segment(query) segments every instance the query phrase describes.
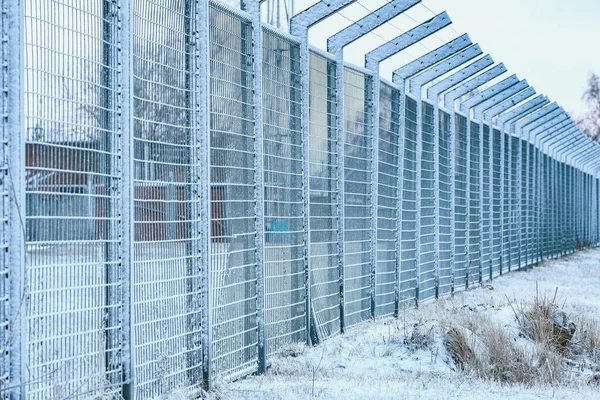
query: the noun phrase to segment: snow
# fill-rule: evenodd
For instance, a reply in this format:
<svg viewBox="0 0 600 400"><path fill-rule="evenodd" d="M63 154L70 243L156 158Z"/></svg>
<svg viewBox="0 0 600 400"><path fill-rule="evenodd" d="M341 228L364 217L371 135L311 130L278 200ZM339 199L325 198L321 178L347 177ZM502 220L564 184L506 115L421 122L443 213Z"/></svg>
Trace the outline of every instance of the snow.
<svg viewBox="0 0 600 400"><path fill-rule="evenodd" d="M561 259L545 262L530 270L506 274L477 288L412 309L404 310L399 317L366 322L312 348L301 345L288 347L285 355L270 357L270 367L265 375L249 377L233 383L217 382L214 392L208 398L262 399L304 399L312 397L322 399L417 399L425 398L446 399L450 398L463 399L474 398L501 399L512 398L529 399L550 398L565 399L569 398L598 399L598 388L587 384L588 375L573 372L582 379L573 379L571 384L564 387L508 385L477 379L456 371L441 342L441 332L436 332L433 338L434 344L427 349L405 344L415 322L419 321L423 327L435 326L437 317L452 315L452 310L465 307L487 316L494 322L503 326L518 340L518 328L509 302L532 300L536 293L552 297L558 287L558 296L565 312L584 315L599 320L600 310L600 248L577 253Z"/></svg>

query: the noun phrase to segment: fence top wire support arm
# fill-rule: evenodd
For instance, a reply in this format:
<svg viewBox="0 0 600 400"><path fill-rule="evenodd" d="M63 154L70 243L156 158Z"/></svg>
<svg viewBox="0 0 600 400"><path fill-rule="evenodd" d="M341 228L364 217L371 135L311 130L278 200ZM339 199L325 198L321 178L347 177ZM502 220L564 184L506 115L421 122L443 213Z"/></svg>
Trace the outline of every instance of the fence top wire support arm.
<svg viewBox="0 0 600 400"><path fill-rule="evenodd" d="M534 139L541 133L558 125L562 123L568 123L570 119L566 113L562 113L552 118L547 116L536 121L528 125L522 132L526 132L526 136L523 138L530 143L535 144Z"/></svg>
<svg viewBox="0 0 600 400"><path fill-rule="evenodd" d="M465 95L508 71L502 62L501 64L496 65L483 73L471 79L452 89L444 94L444 107L448 110L453 110L455 101Z"/></svg>
<svg viewBox="0 0 600 400"><path fill-rule="evenodd" d="M409 93L418 98L420 97L420 90L425 84L430 82L446 72L463 64L483 53L478 45L472 45L472 42L467 34L464 34L459 37L447 43L419 58L397 69L393 73L393 80L399 82L408 80L408 85Z"/></svg>
<svg viewBox="0 0 600 400"><path fill-rule="evenodd" d="M370 280L371 316L375 318L376 308L376 293L377 239L377 221L378 181L378 148L379 126L379 89L380 85L379 74L379 62L370 62L365 59L365 67L372 75L370 86L366 88L367 92L365 96L369 119L368 124L371 131L371 185L370 189L371 217L372 224L370 246ZM338 61L338 74L337 78L341 81L337 88L339 96L343 83L343 51L345 47L419 3L421 0L393 0L374 11L330 37L327 42L328 51L334 55ZM343 127L343 109L338 112L339 125ZM338 104L342 104L338 98Z"/></svg>
<svg viewBox="0 0 600 400"><path fill-rule="evenodd" d="M521 133L524 128L528 125L536 122L542 120L542 123L546 122L564 113L564 110L560 107L554 102L553 103L534 112L515 122L513 132L516 136L521 137Z"/></svg>
<svg viewBox="0 0 600 400"><path fill-rule="evenodd" d="M527 87L526 89L510 97L496 105L484 111L483 110L483 114L482 119L492 124L493 119L500 116L504 112L520 103L535 95L537 93L533 87Z"/></svg>
<svg viewBox="0 0 600 400"><path fill-rule="evenodd" d="M563 132L571 129L575 127L574 121L567 119L562 121L537 135L536 140L536 145L541 151L545 152L544 150L550 145L554 143L558 140L562 139L560 135Z"/></svg>
<svg viewBox="0 0 600 400"><path fill-rule="evenodd" d="M494 64L493 58L489 55L485 55L485 56L475 61L456 72L452 74L448 77L430 86L427 90L427 98L437 104L439 103L439 98L440 94L447 91L463 82ZM450 72L452 68L445 71L444 73Z"/></svg>
<svg viewBox="0 0 600 400"><path fill-rule="evenodd" d="M340 0L336 1L321 1L290 19L290 33L299 38L300 48L300 72L302 100L301 109L302 148L303 158L303 197L304 217L305 285L305 303L307 338L307 344L311 344L312 336L318 341L322 339L316 322L313 323L314 316L312 312L311 297L311 286L310 281L311 277L310 222L310 143L309 134L310 114L309 89L310 85L309 76L310 69L309 64L309 57L308 34L311 27L326 19L338 11L344 8L357 0Z"/></svg>
<svg viewBox="0 0 600 400"><path fill-rule="evenodd" d="M509 111L504 113L497 118L496 122L498 126L502 126L506 124L512 124L516 120L532 113L536 110L543 107L549 103L549 99L543 95L539 95L534 98L523 104Z"/></svg>
<svg viewBox="0 0 600 400"><path fill-rule="evenodd" d="M493 100L505 97L502 93L520 83L516 75L511 76L475 95L460 103L459 111L469 117L469 109L474 109L475 113L475 119L481 120L481 108L489 107L495 104Z"/></svg>
<svg viewBox="0 0 600 400"><path fill-rule="evenodd" d="M567 145L570 145L576 141L577 137L569 136L575 133L578 129L574 124L570 124L565 128L559 129L551 136L542 140L545 152L559 162L558 152L562 151L563 147Z"/></svg>

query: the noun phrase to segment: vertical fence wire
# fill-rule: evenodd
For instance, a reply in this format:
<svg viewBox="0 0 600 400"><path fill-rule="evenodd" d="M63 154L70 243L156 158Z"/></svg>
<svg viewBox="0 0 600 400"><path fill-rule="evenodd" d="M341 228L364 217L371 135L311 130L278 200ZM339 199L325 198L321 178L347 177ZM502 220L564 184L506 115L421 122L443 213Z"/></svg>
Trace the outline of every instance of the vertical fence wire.
<svg viewBox="0 0 600 400"><path fill-rule="evenodd" d="M311 305L319 339L323 339L340 332L339 289L339 264L337 203L339 194L337 190L337 156L335 130L336 117L335 88L335 63L310 51L309 60L309 104L310 188L310 241L311 275L310 279L311 289Z"/></svg>
<svg viewBox="0 0 600 400"><path fill-rule="evenodd" d="M502 273L510 271L510 187L511 172L510 167L510 145L511 137L501 130L501 138L502 142L501 151L502 162L501 175L502 184L501 197L501 270Z"/></svg>
<svg viewBox="0 0 600 400"><path fill-rule="evenodd" d="M115 129L116 107L116 7L112 1L81 2L70 0L55 2L33 0L24 2L25 66L25 86L26 196L27 279L29 288L29 306L27 312L26 360L28 376L22 378L30 383L26 390L29 398L92 396L117 392L122 375L120 361L120 277L118 253L119 239L114 227L118 224L117 169L119 147Z"/></svg>
<svg viewBox="0 0 600 400"><path fill-rule="evenodd" d="M469 268L468 275L469 279L468 281L470 286L482 280L480 271L481 265L481 253L480 249L481 243L481 217L480 186L480 145L480 124L470 121L470 128L469 168L468 197L469 216L468 227L468 255L469 253L468 262Z"/></svg>
<svg viewBox="0 0 600 400"><path fill-rule="evenodd" d="M438 140L439 150L439 223L439 244L438 267L438 295L442 295L450 293L452 284L452 269L451 215L452 211L451 202L451 177L450 134L450 115L440 110L439 125L439 136Z"/></svg>
<svg viewBox="0 0 600 400"><path fill-rule="evenodd" d="M421 168L420 203L420 216L419 233L420 237L419 246L419 300L422 301L428 299L434 298L436 294L435 231L435 198L436 194L434 188L435 181L434 146L435 137L433 133L434 129L434 109L432 105L427 103L423 103L422 108L421 161L421 165L417 167Z"/></svg>
<svg viewBox="0 0 600 400"><path fill-rule="evenodd" d="M519 241L520 234L519 226L520 214L518 206L520 193L519 178L518 174L520 173L518 168L519 164L518 160L520 140L517 136L511 136L510 157L510 173L511 177L510 202L510 237L509 242L510 246L510 263L509 265L512 270L519 268L519 250L520 252Z"/></svg>
<svg viewBox="0 0 600 400"><path fill-rule="evenodd" d="M482 255L481 259L483 280L488 280L491 276L492 226L491 190L490 179L492 168L490 153L490 131L489 126L484 124L482 127L482 164L482 168L481 172L482 176L481 182L482 202L481 206L482 210L482 242L481 249Z"/></svg>
<svg viewBox="0 0 600 400"><path fill-rule="evenodd" d="M271 31L263 29L263 128L264 142L265 232L264 266L265 274L265 330L268 355L277 351L285 344L303 341L306 333L305 316L303 217L302 176L302 136L300 126L301 97L299 71L299 45L288 40Z"/></svg>
<svg viewBox="0 0 600 400"><path fill-rule="evenodd" d="M10 229L9 224L9 195L8 190L9 168L9 160L10 150L8 146L9 132L7 124L8 112L8 94L4 90L0 97L0 111L2 115L2 123L0 137L0 259L0 396L10 384L10 365L11 359L9 339L11 335L12 327L10 321L9 290L10 283L9 278L8 241ZM0 45L0 54L2 58L1 83L3 89L7 87L9 78L7 68L7 44L4 39ZM10 39L7 30L6 12L0 15L0 36ZM3 11L6 6L2 0L0 5Z"/></svg>
<svg viewBox="0 0 600 400"><path fill-rule="evenodd" d="M390 315L395 312L396 260L398 229L397 221L400 206L398 189L398 174L400 129L399 116L399 91L388 85L382 83L380 89L379 141L377 145L379 154L378 161L378 197L377 220L377 257L375 293L376 299L376 316Z"/></svg>
<svg viewBox="0 0 600 400"><path fill-rule="evenodd" d="M370 154L372 142L368 127L367 114L365 98L369 78L362 73L346 68L344 74L345 93L344 108L344 120L345 156L344 164L345 186L344 197L345 211L344 230L345 228L344 252L345 325L350 326L369 318L371 314L370 279L370 241L372 219L371 214L371 171Z"/></svg>
<svg viewBox="0 0 600 400"><path fill-rule="evenodd" d="M399 292L401 304L408 304L416 300L417 280L416 249L416 210L417 205L416 182L417 176L416 171L418 167L416 161L417 144L416 139L417 131L417 102L408 96L405 99L405 121L403 143L402 168L402 191L400 195L401 205L401 238L400 249L401 253L400 262L400 281Z"/></svg>
<svg viewBox="0 0 600 400"><path fill-rule="evenodd" d="M464 288L467 283L468 260L467 215L468 210L467 197L467 170L468 166L467 131L467 120L463 115L456 114L455 151L455 189L454 194L455 198L454 221L455 226L454 253L454 286L455 290Z"/></svg>
<svg viewBox="0 0 600 400"><path fill-rule="evenodd" d="M537 234L535 227L536 221L536 211L537 213L535 190L536 186L535 181L536 177L535 172L535 152L536 148L531 143L527 143L528 149L528 163L527 167L528 173L528 183L527 190L528 194L527 207L527 265L530 266L536 262L537 256L537 242L536 238Z"/></svg>

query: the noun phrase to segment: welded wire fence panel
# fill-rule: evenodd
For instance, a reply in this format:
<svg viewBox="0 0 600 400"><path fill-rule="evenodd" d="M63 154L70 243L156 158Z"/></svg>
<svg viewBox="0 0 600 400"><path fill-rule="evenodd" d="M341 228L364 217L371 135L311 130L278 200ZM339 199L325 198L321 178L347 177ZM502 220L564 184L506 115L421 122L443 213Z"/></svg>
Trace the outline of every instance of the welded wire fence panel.
<svg viewBox="0 0 600 400"><path fill-rule="evenodd" d="M432 105L427 103L423 103L422 120L421 169L420 217L419 265L419 300L423 300L435 297L436 293L435 246L435 198L436 194L434 185L435 181L434 148L434 109Z"/></svg>
<svg viewBox="0 0 600 400"><path fill-rule="evenodd" d="M254 156L255 139L253 118L255 105L253 95L254 82L252 48L252 28L249 21L211 2L210 15L210 160L211 208L211 231L209 269L211 312L212 356L211 365L213 374L225 377L256 371L258 354L257 317L256 242L256 214Z"/></svg>
<svg viewBox="0 0 600 400"><path fill-rule="evenodd" d="M480 125L470 120L470 138L469 161L469 188L468 197L469 207L468 236L469 244L468 252L469 256L468 263L469 267L468 278L469 287L483 278L480 276L481 248L481 237L480 233L481 223L480 179Z"/></svg>
<svg viewBox="0 0 600 400"><path fill-rule="evenodd" d="M346 67L344 75L344 125L345 152L344 167L345 188L344 193L345 220L344 225L345 232L344 241L344 260L345 322L346 326L351 326L371 316L370 278L371 258L370 248L372 219L371 210L371 153L372 139L368 127L368 113L365 102L365 95L370 77Z"/></svg>
<svg viewBox="0 0 600 400"><path fill-rule="evenodd" d="M502 262L501 258L502 240L502 215L501 211L502 206L501 191L502 180L501 167L502 160L501 155L501 144L502 136L500 131L496 129L492 129L491 146L492 157L491 158L491 174L492 179L491 194L492 233L491 248L491 259L492 277L498 276L501 272L501 266Z"/></svg>
<svg viewBox="0 0 600 400"><path fill-rule="evenodd" d="M290 41L271 31L263 29L263 103L265 235L264 264L265 284L265 327L268 353L276 352L283 345L305 340L306 329L305 314L304 253L303 220L302 171L302 137L300 121L301 99L299 68L299 45Z"/></svg>
<svg viewBox="0 0 600 400"><path fill-rule="evenodd" d="M541 163L542 170L540 171L541 185L541 192L542 196L541 203L542 207L541 214L542 246L542 257L550 257L551 253L550 246L551 246L550 223L552 212L550 194L551 187L550 182L549 159L548 155L542 154Z"/></svg>
<svg viewBox="0 0 600 400"><path fill-rule="evenodd" d="M528 197L527 186L528 174L527 142L520 138L521 170L520 193L521 198L519 227L520 233L520 261L519 268L523 268L527 266L527 245L528 241L527 228L528 216L527 209Z"/></svg>
<svg viewBox="0 0 600 400"><path fill-rule="evenodd" d="M463 116L455 114L455 140L454 144L455 152L455 188L454 192L455 196L454 221L455 228L454 245L454 288L458 289L466 286L467 281L468 259L467 226L468 209L467 198L468 193L467 182L468 155L467 150L467 119Z"/></svg>
<svg viewBox="0 0 600 400"><path fill-rule="evenodd" d="M481 262L482 266L482 280L488 280L491 276L491 260L492 228L491 219L492 215L491 211L491 189L490 178L491 174L490 135L489 125L482 125L482 168L481 172L482 176L481 185L482 197L482 205L481 203L482 215L481 221L482 229Z"/></svg>
<svg viewBox="0 0 600 400"><path fill-rule="evenodd" d="M337 181L337 164L338 160L335 133L335 114L336 110L335 97L335 64L324 57L311 52L310 57L309 85L310 115L309 119L310 205L310 252L311 278L311 303L314 321L318 331L319 338L326 338L340 331L339 259L337 206L338 202Z"/></svg>
<svg viewBox="0 0 600 400"><path fill-rule="evenodd" d="M395 313L396 262L398 226L397 221L399 214L398 174L400 129L399 118L399 91L383 83L380 90L380 100L378 158L378 196L377 219L377 257L375 291L376 315L389 315Z"/></svg>
<svg viewBox="0 0 600 400"><path fill-rule="evenodd" d="M23 3L24 11L24 132L26 143L26 191L25 220L27 236L26 273L28 300L22 314L25 321L25 389L29 399L93 397L116 392L121 381L120 298L119 237L115 227L118 223L119 203L117 190L119 145L116 134L117 34L116 8L112 1L81 2L74 0L55 2L32 0Z"/></svg>
<svg viewBox="0 0 600 400"><path fill-rule="evenodd" d="M405 121L403 142L402 171L401 216L400 261L400 283L399 287L400 299L404 304L416 299L417 281L416 248L416 209L417 205L416 182L417 176L416 172L418 167L416 161L417 144L416 140L417 132L416 120L417 102L409 97L405 97Z"/></svg>
<svg viewBox="0 0 600 400"><path fill-rule="evenodd" d="M528 221L527 226L527 253L528 255L527 260L529 266L535 263L537 259L537 236L536 225L537 205L535 193L535 180L537 175L535 173L535 148L532 143L528 143L529 150L529 154L527 167L528 171L528 190L527 213L527 217Z"/></svg>
<svg viewBox="0 0 600 400"><path fill-rule="evenodd" d="M519 227L520 216L519 203L520 192L519 179L519 154L520 138L511 135L510 160L511 189L510 192L510 238L509 242L510 252L510 270L519 269L519 259L520 255L519 238L521 234Z"/></svg>
<svg viewBox="0 0 600 400"><path fill-rule="evenodd" d="M439 243L438 266L438 294L441 295L451 292L452 282L452 270L451 216L452 211L451 204L451 178L450 135L451 117L447 113L440 111L439 116L439 135L438 139L439 153L439 172L438 176L439 182L439 204L438 239Z"/></svg>
<svg viewBox="0 0 600 400"><path fill-rule="evenodd" d="M133 65L134 207L134 258L132 267L134 348L136 395L142 398L154 398L177 389L186 389L200 384L201 359L200 346L200 268L193 250L197 245L192 224L196 216L191 210L197 188L192 181L195 160L192 156L192 146L196 146L192 123L194 102L191 93L191 71L190 37L193 33L189 0L134 0L133 5Z"/></svg>
<svg viewBox="0 0 600 400"><path fill-rule="evenodd" d="M510 215L509 211L510 201L510 180L511 176L510 165L510 154L509 150L510 136L502 131L501 133L501 137L503 149L502 154L502 182L501 205L501 272L510 271Z"/></svg>

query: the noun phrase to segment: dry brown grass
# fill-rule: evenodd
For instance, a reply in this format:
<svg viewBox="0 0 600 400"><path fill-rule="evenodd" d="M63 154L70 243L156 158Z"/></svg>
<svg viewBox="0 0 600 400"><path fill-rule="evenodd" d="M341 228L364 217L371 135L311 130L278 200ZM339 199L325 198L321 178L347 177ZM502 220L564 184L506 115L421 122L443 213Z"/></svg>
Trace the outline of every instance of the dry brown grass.
<svg viewBox="0 0 600 400"><path fill-rule="evenodd" d="M575 337L577 343L581 348L585 354L589 355L594 363L600 364L600 322L596 320L580 314L572 317L577 327L577 331Z"/></svg>

